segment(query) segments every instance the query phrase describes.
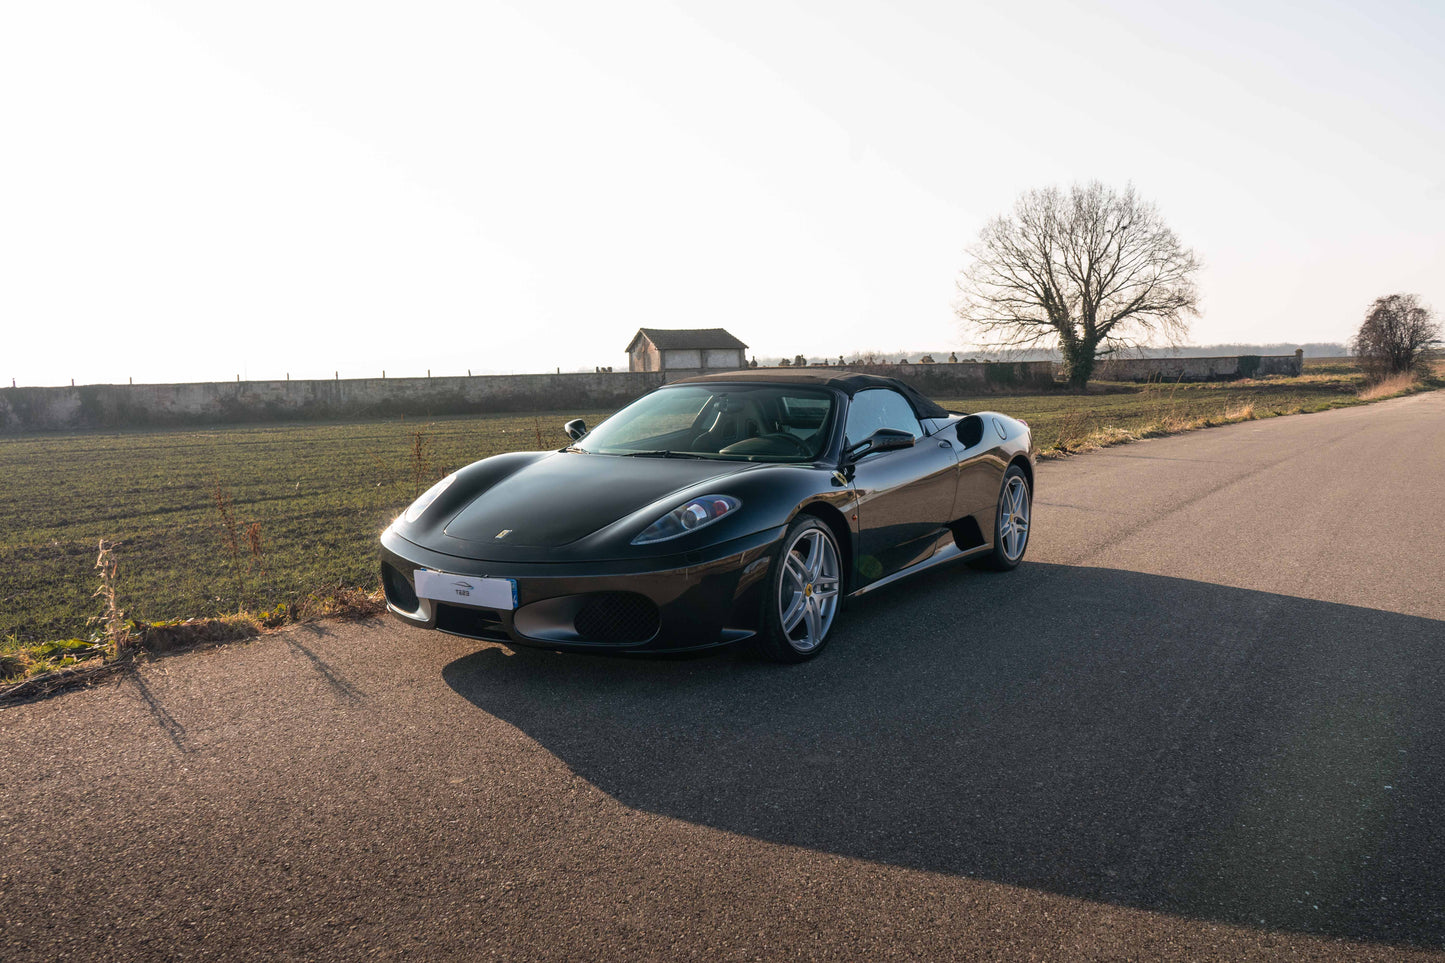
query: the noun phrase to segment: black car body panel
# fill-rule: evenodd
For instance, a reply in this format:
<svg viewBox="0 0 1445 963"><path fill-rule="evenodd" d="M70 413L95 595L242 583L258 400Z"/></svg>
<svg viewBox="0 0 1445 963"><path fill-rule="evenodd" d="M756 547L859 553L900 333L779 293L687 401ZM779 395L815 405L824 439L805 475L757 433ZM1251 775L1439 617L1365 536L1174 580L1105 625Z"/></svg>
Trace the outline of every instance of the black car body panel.
<svg viewBox="0 0 1445 963"><path fill-rule="evenodd" d="M785 529L801 512L816 515L831 528L845 557L846 593L857 595L934 564L990 550L1002 474L1010 464L1020 464L1033 481L1028 426L1001 414L951 414L892 380L811 372L782 375L749 371L673 383L652 394L699 384L716 393L780 384L804 385L833 401L831 420L794 429L818 447L815 455L783 461L748 451L789 451L802 445L780 436L786 425L752 426L763 440L730 442L715 457L658 450L613 455L583 450L511 453L488 458L462 469L415 519L399 518L381 536L381 563L389 610L410 624L498 642L590 651L658 652L731 643L760 631L766 579ZM908 448L861 454L844 429L857 395L873 388L888 388L906 400L917 418L917 438ZM417 571L448 573L463 578L511 579L515 586L515 610L418 597ZM702 527L661 541L638 544L643 532L669 512L704 496L732 498L740 507ZM691 437L717 435L704 410ZM689 431L657 436L675 444Z"/></svg>

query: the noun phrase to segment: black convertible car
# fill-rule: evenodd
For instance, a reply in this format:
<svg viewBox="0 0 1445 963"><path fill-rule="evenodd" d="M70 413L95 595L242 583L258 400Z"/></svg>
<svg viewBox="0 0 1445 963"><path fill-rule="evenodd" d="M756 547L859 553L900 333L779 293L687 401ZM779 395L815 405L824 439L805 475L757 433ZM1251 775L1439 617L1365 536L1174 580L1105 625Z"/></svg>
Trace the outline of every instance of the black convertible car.
<svg viewBox="0 0 1445 963"><path fill-rule="evenodd" d="M389 610L408 624L501 643L585 651L658 652L709 647L750 639L770 658L791 662L810 658L823 647L842 600L950 560L963 559L1000 571L1016 567L1027 548L1033 479L1029 428L999 413L950 414L899 380L826 371L711 374L658 387L589 431L579 419L565 426L575 443L562 451L505 453L471 464L431 487L381 534L381 574Z"/></svg>

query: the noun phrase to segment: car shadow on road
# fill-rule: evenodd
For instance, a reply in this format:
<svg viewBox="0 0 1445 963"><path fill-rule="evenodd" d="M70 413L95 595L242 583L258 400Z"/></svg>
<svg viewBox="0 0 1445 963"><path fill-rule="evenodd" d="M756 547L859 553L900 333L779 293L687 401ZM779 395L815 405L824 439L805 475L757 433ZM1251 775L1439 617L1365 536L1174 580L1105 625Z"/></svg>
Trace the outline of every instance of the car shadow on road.
<svg viewBox="0 0 1445 963"><path fill-rule="evenodd" d="M681 661L608 659L486 647L444 667L445 682L479 708L520 728L582 776L628 806L757 838L910 868L978 878L1209 920L1417 946L1445 946L1445 622L1126 571L1032 563L1003 578L954 568L852 604L824 656L800 667L780 667L742 657Z"/></svg>

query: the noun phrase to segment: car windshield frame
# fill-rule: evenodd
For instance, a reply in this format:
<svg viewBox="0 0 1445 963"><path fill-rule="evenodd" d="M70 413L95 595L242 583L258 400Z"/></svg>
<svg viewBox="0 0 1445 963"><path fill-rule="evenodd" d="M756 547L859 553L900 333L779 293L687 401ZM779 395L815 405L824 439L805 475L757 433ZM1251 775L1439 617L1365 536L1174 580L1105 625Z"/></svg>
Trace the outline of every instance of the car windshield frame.
<svg viewBox="0 0 1445 963"><path fill-rule="evenodd" d="M822 386L740 381L667 385L648 393L607 418L576 442L569 450L623 457L679 458L790 464L805 464L819 461L830 451L843 406L840 393Z"/></svg>

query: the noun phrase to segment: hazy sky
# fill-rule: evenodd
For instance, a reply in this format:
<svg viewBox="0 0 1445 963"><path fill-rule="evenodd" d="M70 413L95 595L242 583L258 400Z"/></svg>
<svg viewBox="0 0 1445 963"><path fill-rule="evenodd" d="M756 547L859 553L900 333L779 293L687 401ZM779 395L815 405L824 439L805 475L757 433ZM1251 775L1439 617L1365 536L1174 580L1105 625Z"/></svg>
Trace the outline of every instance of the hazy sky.
<svg viewBox="0 0 1445 963"><path fill-rule="evenodd" d="M557 3L46 0L5 5L0 23L0 377L26 384L340 376L625 367L624 347L637 327L727 327L761 356L958 348L965 343L950 308L955 276L983 222L1028 188L1088 179L1135 184L1207 264L1193 342L1344 340L1375 295L1410 290L1445 308L1445 3L1076 3Z"/></svg>

